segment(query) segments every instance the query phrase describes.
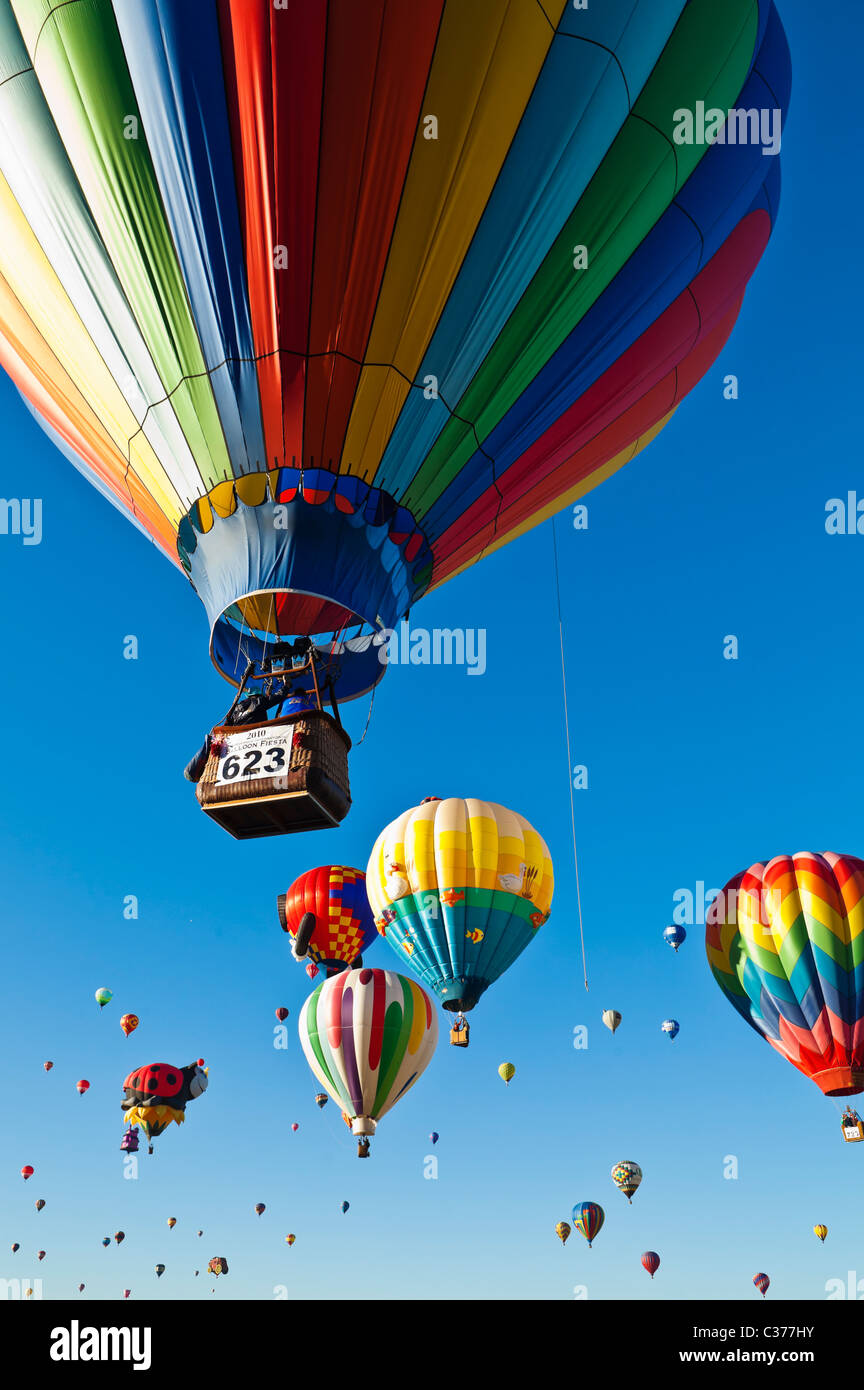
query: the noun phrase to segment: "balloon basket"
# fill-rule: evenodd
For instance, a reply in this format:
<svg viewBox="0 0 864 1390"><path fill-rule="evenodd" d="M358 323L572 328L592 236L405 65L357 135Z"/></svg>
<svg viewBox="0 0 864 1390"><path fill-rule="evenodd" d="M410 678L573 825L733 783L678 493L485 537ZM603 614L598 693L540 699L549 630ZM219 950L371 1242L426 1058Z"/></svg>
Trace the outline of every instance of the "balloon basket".
<svg viewBox="0 0 864 1390"><path fill-rule="evenodd" d="M459 1047L469 1047L469 1026L466 1022L461 1028L455 1026L450 1029L450 1044Z"/></svg>
<svg viewBox="0 0 864 1390"><path fill-rule="evenodd" d="M351 807L348 762L351 740L335 719L323 710L311 710L304 713L242 726L217 725L212 731L210 754L195 793L205 813L237 840L336 827Z"/></svg>
<svg viewBox="0 0 864 1390"><path fill-rule="evenodd" d="M864 1123L860 1122L854 1125L842 1125L844 1141L848 1143L855 1143L864 1141Z"/></svg>

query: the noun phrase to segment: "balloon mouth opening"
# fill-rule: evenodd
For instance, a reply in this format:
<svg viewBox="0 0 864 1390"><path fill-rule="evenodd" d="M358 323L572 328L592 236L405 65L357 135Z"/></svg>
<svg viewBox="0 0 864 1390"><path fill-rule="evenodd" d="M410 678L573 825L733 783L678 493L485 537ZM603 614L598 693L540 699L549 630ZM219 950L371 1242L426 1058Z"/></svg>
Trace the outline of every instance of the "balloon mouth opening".
<svg viewBox="0 0 864 1390"><path fill-rule="evenodd" d="M848 1067L837 1067L813 1074L812 1079L819 1087L823 1094L829 1097L839 1097L853 1095L864 1091L864 1070Z"/></svg>
<svg viewBox="0 0 864 1390"><path fill-rule="evenodd" d="M452 1013L466 1013L475 1007L488 985L488 981L477 978L468 977L450 981L442 987L439 995L443 1009Z"/></svg>

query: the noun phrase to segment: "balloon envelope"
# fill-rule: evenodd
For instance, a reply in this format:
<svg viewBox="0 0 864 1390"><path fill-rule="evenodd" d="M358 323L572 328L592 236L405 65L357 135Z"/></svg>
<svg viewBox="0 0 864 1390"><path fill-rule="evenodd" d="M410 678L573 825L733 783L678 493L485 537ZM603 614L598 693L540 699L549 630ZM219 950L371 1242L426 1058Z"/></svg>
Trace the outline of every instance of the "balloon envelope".
<svg viewBox="0 0 864 1390"><path fill-rule="evenodd" d="M562 1243L565 1244L571 1233L571 1227L567 1222L561 1221L556 1224L555 1231Z"/></svg>
<svg viewBox="0 0 864 1390"><path fill-rule="evenodd" d="M616 1010L604 1010L602 1014L602 1020L604 1024L614 1034L622 1020L622 1014Z"/></svg>
<svg viewBox="0 0 864 1390"><path fill-rule="evenodd" d="M498 1073L508 1086L510 1081L516 1073L516 1069L514 1064L507 1062L499 1065L498 1069Z"/></svg>
<svg viewBox="0 0 864 1390"><path fill-rule="evenodd" d="M731 1004L759 1035L829 1096L844 1096L864 1091L864 962L861 958L861 924L864 911L864 861L848 854L799 852L758 863L732 878L713 903L706 918L706 952L715 979Z"/></svg>
<svg viewBox="0 0 864 1390"><path fill-rule="evenodd" d="M828 1229L826 1225L822 1224L818 1224L814 1226L814 1233L823 1244L828 1234Z"/></svg>
<svg viewBox="0 0 864 1390"><path fill-rule="evenodd" d="M585 1238L590 1246L602 1227L605 1219L605 1213L600 1205L591 1201L578 1204L573 1208L572 1217L573 1225Z"/></svg>
<svg viewBox="0 0 864 1390"><path fill-rule="evenodd" d="M753 1283L764 1297L770 1284L770 1279L765 1273L757 1273L753 1278Z"/></svg>
<svg viewBox="0 0 864 1390"><path fill-rule="evenodd" d="M517 959L549 916L553 890L553 869L547 845L525 818L497 804L476 800L430 798L393 821L377 838L367 869L367 887L378 930L403 962L411 968L449 1011L466 1011L474 1007L486 989Z"/></svg>
<svg viewBox="0 0 864 1390"><path fill-rule="evenodd" d="M106 987L101 987L95 991L95 998L102 1009L113 997L113 992Z"/></svg>
<svg viewBox="0 0 864 1390"><path fill-rule="evenodd" d="M135 1014L127 1013L122 1016L120 1020L120 1025L124 1033L127 1037L139 1026L139 1018Z"/></svg>
<svg viewBox="0 0 864 1390"><path fill-rule="evenodd" d="M633 0L593 7L430 0L422 5L297 4L274 16L271 0L169 6L150 0L67 6L45 40L44 5L17 3L0 29L0 65L16 79L0 101L0 331L0 360L53 441L190 579L207 609L212 660L229 679L274 637L336 633L361 620L378 635L393 630L419 596L569 503L628 461L656 435L722 350L776 219L780 164L755 141L713 143L680 126L680 110L785 108L789 89L789 52L774 8L731 0L718 6ZM338 679L347 696L369 688L386 669L368 642L338 654ZM429 141L429 112L441 123Z"/></svg>
<svg viewBox="0 0 864 1390"><path fill-rule="evenodd" d="M613 1166L611 1173L612 1180L622 1193L630 1200L642 1181L643 1176L641 1168L633 1161L625 1160Z"/></svg>
<svg viewBox="0 0 864 1390"><path fill-rule="evenodd" d="M674 1040L680 1030L680 1025L675 1019L666 1019L661 1025L661 1030L669 1036L671 1040Z"/></svg>
<svg viewBox="0 0 864 1390"><path fill-rule="evenodd" d="M676 952L685 939L687 934L685 927L675 924L666 927L663 933L663 938Z"/></svg>
<svg viewBox="0 0 864 1390"><path fill-rule="evenodd" d="M660 1257L656 1252L648 1251L641 1256L641 1262L643 1266L653 1279L654 1275L659 1267L660 1263Z"/></svg>
<svg viewBox="0 0 864 1390"><path fill-rule="evenodd" d="M341 865L328 865L307 871L276 901L280 923L291 938L293 948L300 925L310 913L314 923L303 958L318 966L346 968L375 940L376 930L366 888L366 876L362 871Z"/></svg>
<svg viewBox="0 0 864 1390"><path fill-rule="evenodd" d="M388 970L366 968L344 971L319 985L303 1006L299 1022L300 1041L314 1075L348 1117L355 1135L374 1135L377 1123L419 1078L434 1054L438 1033L437 1018L431 1000L415 982Z"/></svg>

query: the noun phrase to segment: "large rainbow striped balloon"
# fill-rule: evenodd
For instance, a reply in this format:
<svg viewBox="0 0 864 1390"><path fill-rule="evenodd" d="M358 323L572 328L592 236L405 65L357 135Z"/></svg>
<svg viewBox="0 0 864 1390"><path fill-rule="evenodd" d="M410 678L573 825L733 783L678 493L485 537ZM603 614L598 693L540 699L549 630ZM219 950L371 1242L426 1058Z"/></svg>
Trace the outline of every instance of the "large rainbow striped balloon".
<svg viewBox="0 0 864 1390"><path fill-rule="evenodd" d="M306 1059L318 1081L351 1120L354 1135L374 1135L377 1122L418 1079L434 1055L438 1034L437 1014L427 994L413 981L391 971L366 967L342 972L321 984L305 1002L299 1021L299 1033Z"/></svg>
<svg viewBox="0 0 864 1390"><path fill-rule="evenodd" d="M213 662L231 680L276 637L352 633L338 668L338 693L357 696L384 673L371 637L395 626L418 597L568 504L623 466L653 439L722 351L778 214L779 126L791 86L787 43L772 0L542 0L86 0L0 0L0 361L55 444L188 575L208 611Z"/></svg>
<svg viewBox="0 0 864 1390"><path fill-rule="evenodd" d="M864 1088L864 861L846 854L800 852L758 863L731 879L708 911L705 946L713 974L724 993L745 1020L779 1052L830 1096L852 1095Z"/></svg>

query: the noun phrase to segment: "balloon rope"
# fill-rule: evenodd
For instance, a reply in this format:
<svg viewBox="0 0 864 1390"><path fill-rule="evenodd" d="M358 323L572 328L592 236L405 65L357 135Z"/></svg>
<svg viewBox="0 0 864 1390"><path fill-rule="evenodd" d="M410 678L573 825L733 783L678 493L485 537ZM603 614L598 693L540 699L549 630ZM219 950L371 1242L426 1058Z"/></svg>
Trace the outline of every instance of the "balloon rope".
<svg viewBox="0 0 864 1390"><path fill-rule="evenodd" d="M569 724L564 635L557 543L554 515L551 520L555 578L558 616L564 717L570 802L572 840L574 861L579 926L585 989L589 989L583 922L576 837L575 808L573 790L573 770Z"/></svg>

